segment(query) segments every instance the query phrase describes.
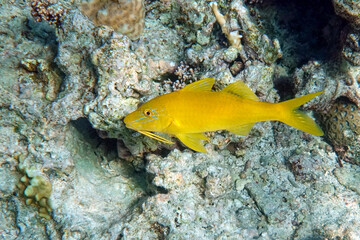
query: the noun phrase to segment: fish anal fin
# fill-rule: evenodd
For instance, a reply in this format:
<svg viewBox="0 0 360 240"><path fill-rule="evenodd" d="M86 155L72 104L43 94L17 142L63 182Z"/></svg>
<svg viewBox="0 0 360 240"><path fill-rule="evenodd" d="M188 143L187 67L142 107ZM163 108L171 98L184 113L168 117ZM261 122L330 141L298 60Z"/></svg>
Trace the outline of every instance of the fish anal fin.
<svg viewBox="0 0 360 240"><path fill-rule="evenodd" d="M246 84L241 81L237 81L229 85L222 90L222 92L225 92L233 94L245 99L249 99L255 101L259 101L258 97L255 94Z"/></svg>
<svg viewBox="0 0 360 240"><path fill-rule="evenodd" d="M187 85L182 89L179 91L211 91L212 88L214 84L215 80L214 78L207 78L200 80Z"/></svg>
<svg viewBox="0 0 360 240"><path fill-rule="evenodd" d="M242 125L236 127L236 128L228 129L226 129L232 133L237 134L235 135L247 136L249 133L254 124L255 123L250 123Z"/></svg>
<svg viewBox="0 0 360 240"><path fill-rule="evenodd" d="M202 133L180 133L182 134L177 134L175 135L183 144L192 149L199 152L206 152L206 150L203 145L203 140L209 141L209 139Z"/></svg>

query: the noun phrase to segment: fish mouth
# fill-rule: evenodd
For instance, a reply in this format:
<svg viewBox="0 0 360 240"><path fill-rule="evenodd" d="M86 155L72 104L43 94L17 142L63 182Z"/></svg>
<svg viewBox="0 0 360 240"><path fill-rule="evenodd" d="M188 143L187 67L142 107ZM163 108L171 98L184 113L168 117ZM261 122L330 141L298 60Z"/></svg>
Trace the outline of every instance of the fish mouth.
<svg viewBox="0 0 360 240"><path fill-rule="evenodd" d="M130 129L134 129L134 125L133 127L130 123L126 123L125 121L125 126Z"/></svg>
<svg viewBox="0 0 360 240"><path fill-rule="evenodd" d="M129 118L130 117L126 116L123 121L125 124L127 128L134 129L134 128L133 124L132 126L129 120Z"/></svg>

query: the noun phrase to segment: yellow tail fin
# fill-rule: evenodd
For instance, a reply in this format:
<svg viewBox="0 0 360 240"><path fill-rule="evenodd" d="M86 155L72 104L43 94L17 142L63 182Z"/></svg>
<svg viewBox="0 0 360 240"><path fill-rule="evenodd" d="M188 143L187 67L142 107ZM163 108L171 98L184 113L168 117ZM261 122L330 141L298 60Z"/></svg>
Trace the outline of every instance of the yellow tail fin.
<svg viewBox="0 0 360 240"><path fill-rule="evenodd" d="M300 106L309 101L315 97L323 93L323 91L319 92L313 93L293 99L280 103L279 104L283 113L279 120L286 124L303 131L317 136L321 136L324 134L320 127L315 123L315 121L304 113L297 109Z"/></svg>

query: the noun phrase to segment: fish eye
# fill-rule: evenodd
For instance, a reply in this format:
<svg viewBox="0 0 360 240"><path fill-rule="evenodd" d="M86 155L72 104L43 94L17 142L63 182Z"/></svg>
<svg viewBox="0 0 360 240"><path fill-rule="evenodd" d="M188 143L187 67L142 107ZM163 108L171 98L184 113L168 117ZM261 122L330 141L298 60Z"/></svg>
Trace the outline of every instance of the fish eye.
<svg viewBox="0 0 360 240"><path fill-rule="evenodd" d="M144 115L148 117L151 117L153 114L151 110L149 109L145 109L144 111Z"/></svg>

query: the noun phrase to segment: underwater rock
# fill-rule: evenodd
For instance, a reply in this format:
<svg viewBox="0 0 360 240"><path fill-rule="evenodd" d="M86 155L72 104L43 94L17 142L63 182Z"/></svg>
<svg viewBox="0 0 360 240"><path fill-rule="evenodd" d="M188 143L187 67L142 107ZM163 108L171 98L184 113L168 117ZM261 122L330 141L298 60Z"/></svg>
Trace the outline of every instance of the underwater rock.
<svg viewBox="0 0 360 240"><path fill-rule="evenodd" d="M291 169L297 181L308 182L316 181L316 180L321 177L318 175L319 171L315 171L321 167L321 160L319 156L317 155L313 156L312 155L307 153L303 153L305 154L295 154L291 156L288 160L290 164Z"/></svg>
<svg viewBox="0 0 360 240"><path fill-rule="evenodd" d="M97 97L85 105L84 112L88 117L90 122L94 128L108 132L109 137L118 138L122 137L126 145L131 145L132 141L127 139L133 138L130 132L126 131L122 119L128 113L135 109L139 101L138 99L139 95L154 96L151 94L157 94L158 84L144 78L141 78L142 74L141 64L134 53L130 49L130 40L124 37L112 38L106 44L92 52L91 58L93 65L97 72L98 78ZM143 148L148 149L154 149L154 145L150 143L150 147L145 144L136 144L136 147L129 147L134 155L138 155L144 151ZM106 34L106 30L99 30L98 34Z"/></svg>
<svg viewBox="0 0 360 240"><path fill-rule="evenodd" d="M156 31L144 31L144 37L134 44L125 37L112 32L110 29L100 28L95 31L95 39L102 39L101 46L91 52L91 60L98 77L97 89L96 90L97 94L96 98L85 105L84 112L88 117L94 128L108 132L109 137L118 138L122 138L124 143L129 149L134 156L142 155L144 152L156 150L157 146L156 141L136 136L133 131L125 129L122 119L130 112L136 109L138 104L154 97L166 91L161 88L161 79L175 71L176 63L179 62L182 55L184 46L181 39L177 36L175 31L167 28L152 19L148 20Z"/></svg>
<svg viewBox="0 0 360 240"><path fill-rule="evenodd" d="M81 9L83 13L87 16L97 25L106 25L112 27L116 31L122 34L126 35L133 40L137 40L141 35L144 29L144 19L145 15L144 0L93 0L91 1L84 1L81 5Z"/></svg>
<svg viewBox="0 0 360 240"><path fill-rule="evenodd" d="M248 59L255 58L265 62L269 65L273 63L278 59L282 57L282 53L278 39L271 40L268 35L262 33L256 23L251 17L250 12L246 6L245 2L242 0L235 0L231 2L231 7L236 13L237 20L242 29L241 31L243 39L243 44L251 48L247 50Z"/></svg>
<svg viewBox="0 0 360 240"><path fill-rule="evenodd" d="M345 167L339 167L341 168L336 168L333 172L336 177L341 184L346 187L350 189L360 195L360 169Z"/></svg>
<svg viewBox="0 0 360 240"><path fill-rule="evenodd" d="M211 40L212 30L215 20L212 13L210 8L208 2L204 1L183 0L175 1L163 0L158 3L158 7L150 12L152 18L156 19L160 18L163 24L170 28L175 28L178 36L182 37L184 41L188 44L194 44L205 45L209 44Z"/></svg>
<svg viewBox="0 0 360 240"><path fill-rule="evenodd" d="M295 71L294 76L295 91L297 92L296 97L306 93L316 91L324 91L324 93L319 96L320 101L316 102L311 102L304 104L304 107L320 112L330 108L333 102L340 97L346 97L359 106L360 106L360 89L356 80L359 70L355 67L345 64L346 68L338 66L338 63L323 63L316 61L310 61Z"/></svg>
<svg viewBox="0 0 360 240"><path fill-rule="evenodd" d="M146 19L146 25L151 26L151 29L145 29L142 38L137 42L133 42L131 48L136 56L141 65L142 74L141 76L147 80L152 81L162 81L168 78L174 74L177 67L181 66L181 62L183 59L185 44L183 39L177 34L176 30L169 27L163 24L157 19L152 16Z"/></svg>

